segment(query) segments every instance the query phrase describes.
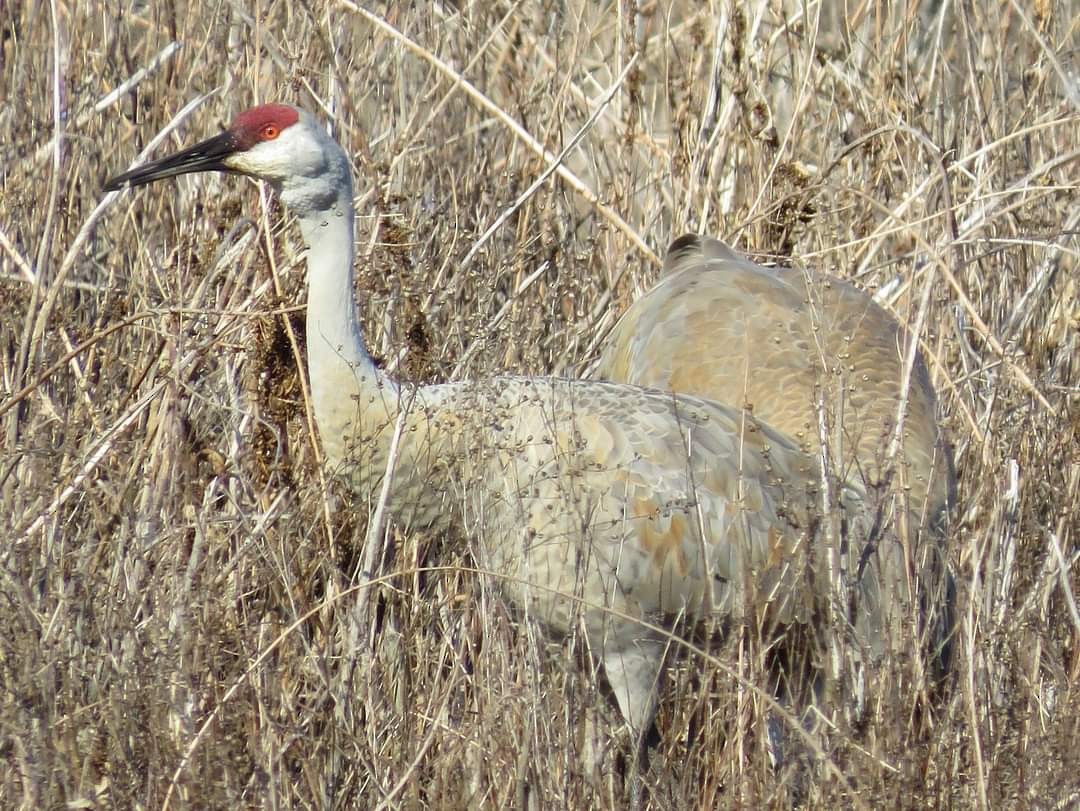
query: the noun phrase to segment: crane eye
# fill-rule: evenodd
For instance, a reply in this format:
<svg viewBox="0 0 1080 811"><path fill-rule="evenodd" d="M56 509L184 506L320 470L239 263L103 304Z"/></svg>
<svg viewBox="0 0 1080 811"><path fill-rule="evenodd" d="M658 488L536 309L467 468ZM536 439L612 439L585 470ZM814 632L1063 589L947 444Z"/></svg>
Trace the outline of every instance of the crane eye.
<svg viewBox="0 0 1080 811"><path fill-rule="evenodd" d="M261 134L264 140L272 140L277 138L280 132L279 127L275 124L268 124L263 127Z"/></svg>

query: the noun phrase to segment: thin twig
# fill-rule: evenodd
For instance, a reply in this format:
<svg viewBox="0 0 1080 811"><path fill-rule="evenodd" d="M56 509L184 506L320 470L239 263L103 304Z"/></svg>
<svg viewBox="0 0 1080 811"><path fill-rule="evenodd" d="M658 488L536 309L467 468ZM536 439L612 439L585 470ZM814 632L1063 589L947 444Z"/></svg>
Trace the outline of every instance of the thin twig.
<svg viewBox="0 0 1080 811"><path fill-rule="evenodd" d="M558 164L557 158L506 113L450 65L411 39L377 15L348 0L337 0L340 6L364 18L459 84L469 97L485 110L496 117L517 137L546 162L559 165L556 172L606 220L629 239L643 256L656 265L661 264L661 260L645 242L638 232L627 223L612 209L601 201L597 195L579 178L566 167Z"/></svg>
<svg viewBox="0 0 1080 811"><path fill-rule="evenodd" d="M571 138L560 153L554 157L537 179L508 206L482 234L477 240L460 263L459 272L466 270L473 259L490 238L547 180L555 172L562 166L568 154L575 149L583 137L587 134L621 87L637 59L636 53L627 63L623 70L605 93L590 116Z"/></svg>

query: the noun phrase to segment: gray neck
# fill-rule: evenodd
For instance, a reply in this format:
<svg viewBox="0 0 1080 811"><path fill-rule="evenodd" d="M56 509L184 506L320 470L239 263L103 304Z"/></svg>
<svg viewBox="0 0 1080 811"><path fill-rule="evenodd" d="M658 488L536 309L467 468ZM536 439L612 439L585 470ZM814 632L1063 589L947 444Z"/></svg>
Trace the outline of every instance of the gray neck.
<svg viewBox="0 0 1080 811"><path fill-rule="evenodd" d="M353 292L354 220L351 183L346 182L329 206L300 212L299 225L308 246L308 299L306 323L308 364L314 410L327 457L331 462L342 461L347 436L356 432L360 409L366 407L376 392L380 401L389 393L396 395L388 399L396 401L397 386L377 370L365 345L356 312L357 303Z"/></svg>

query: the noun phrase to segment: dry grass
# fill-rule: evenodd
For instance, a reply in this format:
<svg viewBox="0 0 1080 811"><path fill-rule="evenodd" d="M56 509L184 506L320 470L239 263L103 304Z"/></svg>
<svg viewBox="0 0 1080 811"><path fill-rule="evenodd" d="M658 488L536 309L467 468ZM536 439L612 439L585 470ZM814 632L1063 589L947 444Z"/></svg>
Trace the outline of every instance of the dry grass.
<svg viewBox="0 0 1080 811"><path fill-rule="evenodd" d="M459 545L391 530L370 628L357 625L355 588L369 509L321 478L297 369L302 348L300 237L276 204L246 180L204 177L104 199L99 188L167 125L177 124L156 154L206 135L254 100L284 100L330 111L359 174L362 313L375 350L412 378L438 380L504 371L582 373L611 321L658 273L649 257L684 229L719 234L747 251L826 266L870 289L898 281L887 297L899 319L911 319L929 292L923 342L956 447L961 491L950 553L960 581L956 682L934 708L918 710L902 655L885 666L898 683L869 685L870 709L860 728L828 737L827 754L845 780L813 768L807 807L1073 807L1080 802L1080 465L1077 6L1067 1L926 3L871 4L844 22L797 2L648 3L637 20L626 3L510 2L373 7L395 36L352 8L299 1L180 3L2 4L0 33L0 496L10 527L0 553L0 807L512 807L609 807L620 803L618 721L577 639L551 646L524 627L476 577ZM655 807L785 806L792 796L767 763L761 699L728 675L762 678L760 660L731 640L712 655L684 654L666 695L659 726L667 768L651 774ZM554 155L564 149L632 58L632 69L566 161L478 247L482 235L546 168L546 161L509 123ZM182 107L216 90L178 121Z"/></svg>

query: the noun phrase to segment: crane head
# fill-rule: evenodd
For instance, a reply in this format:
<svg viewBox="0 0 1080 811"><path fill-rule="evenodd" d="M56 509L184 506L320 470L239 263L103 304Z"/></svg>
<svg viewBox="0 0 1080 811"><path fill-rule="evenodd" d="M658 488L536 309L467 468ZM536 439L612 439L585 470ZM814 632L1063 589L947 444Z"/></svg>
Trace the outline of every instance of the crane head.
<svg viewBox="0 0 1080 811"><path fill-rule="evenodd" d="M346 190L351 199L351 182L347 158L342 150L310 114L293 106L281 104L263 104L241 112L223 132L177 153L145 164L109 179L104 186L105 191L115 191L185 174L212 171L249 175L270 182L280 194L286 205L301 213L306 209L322 209Z"/></svg>

